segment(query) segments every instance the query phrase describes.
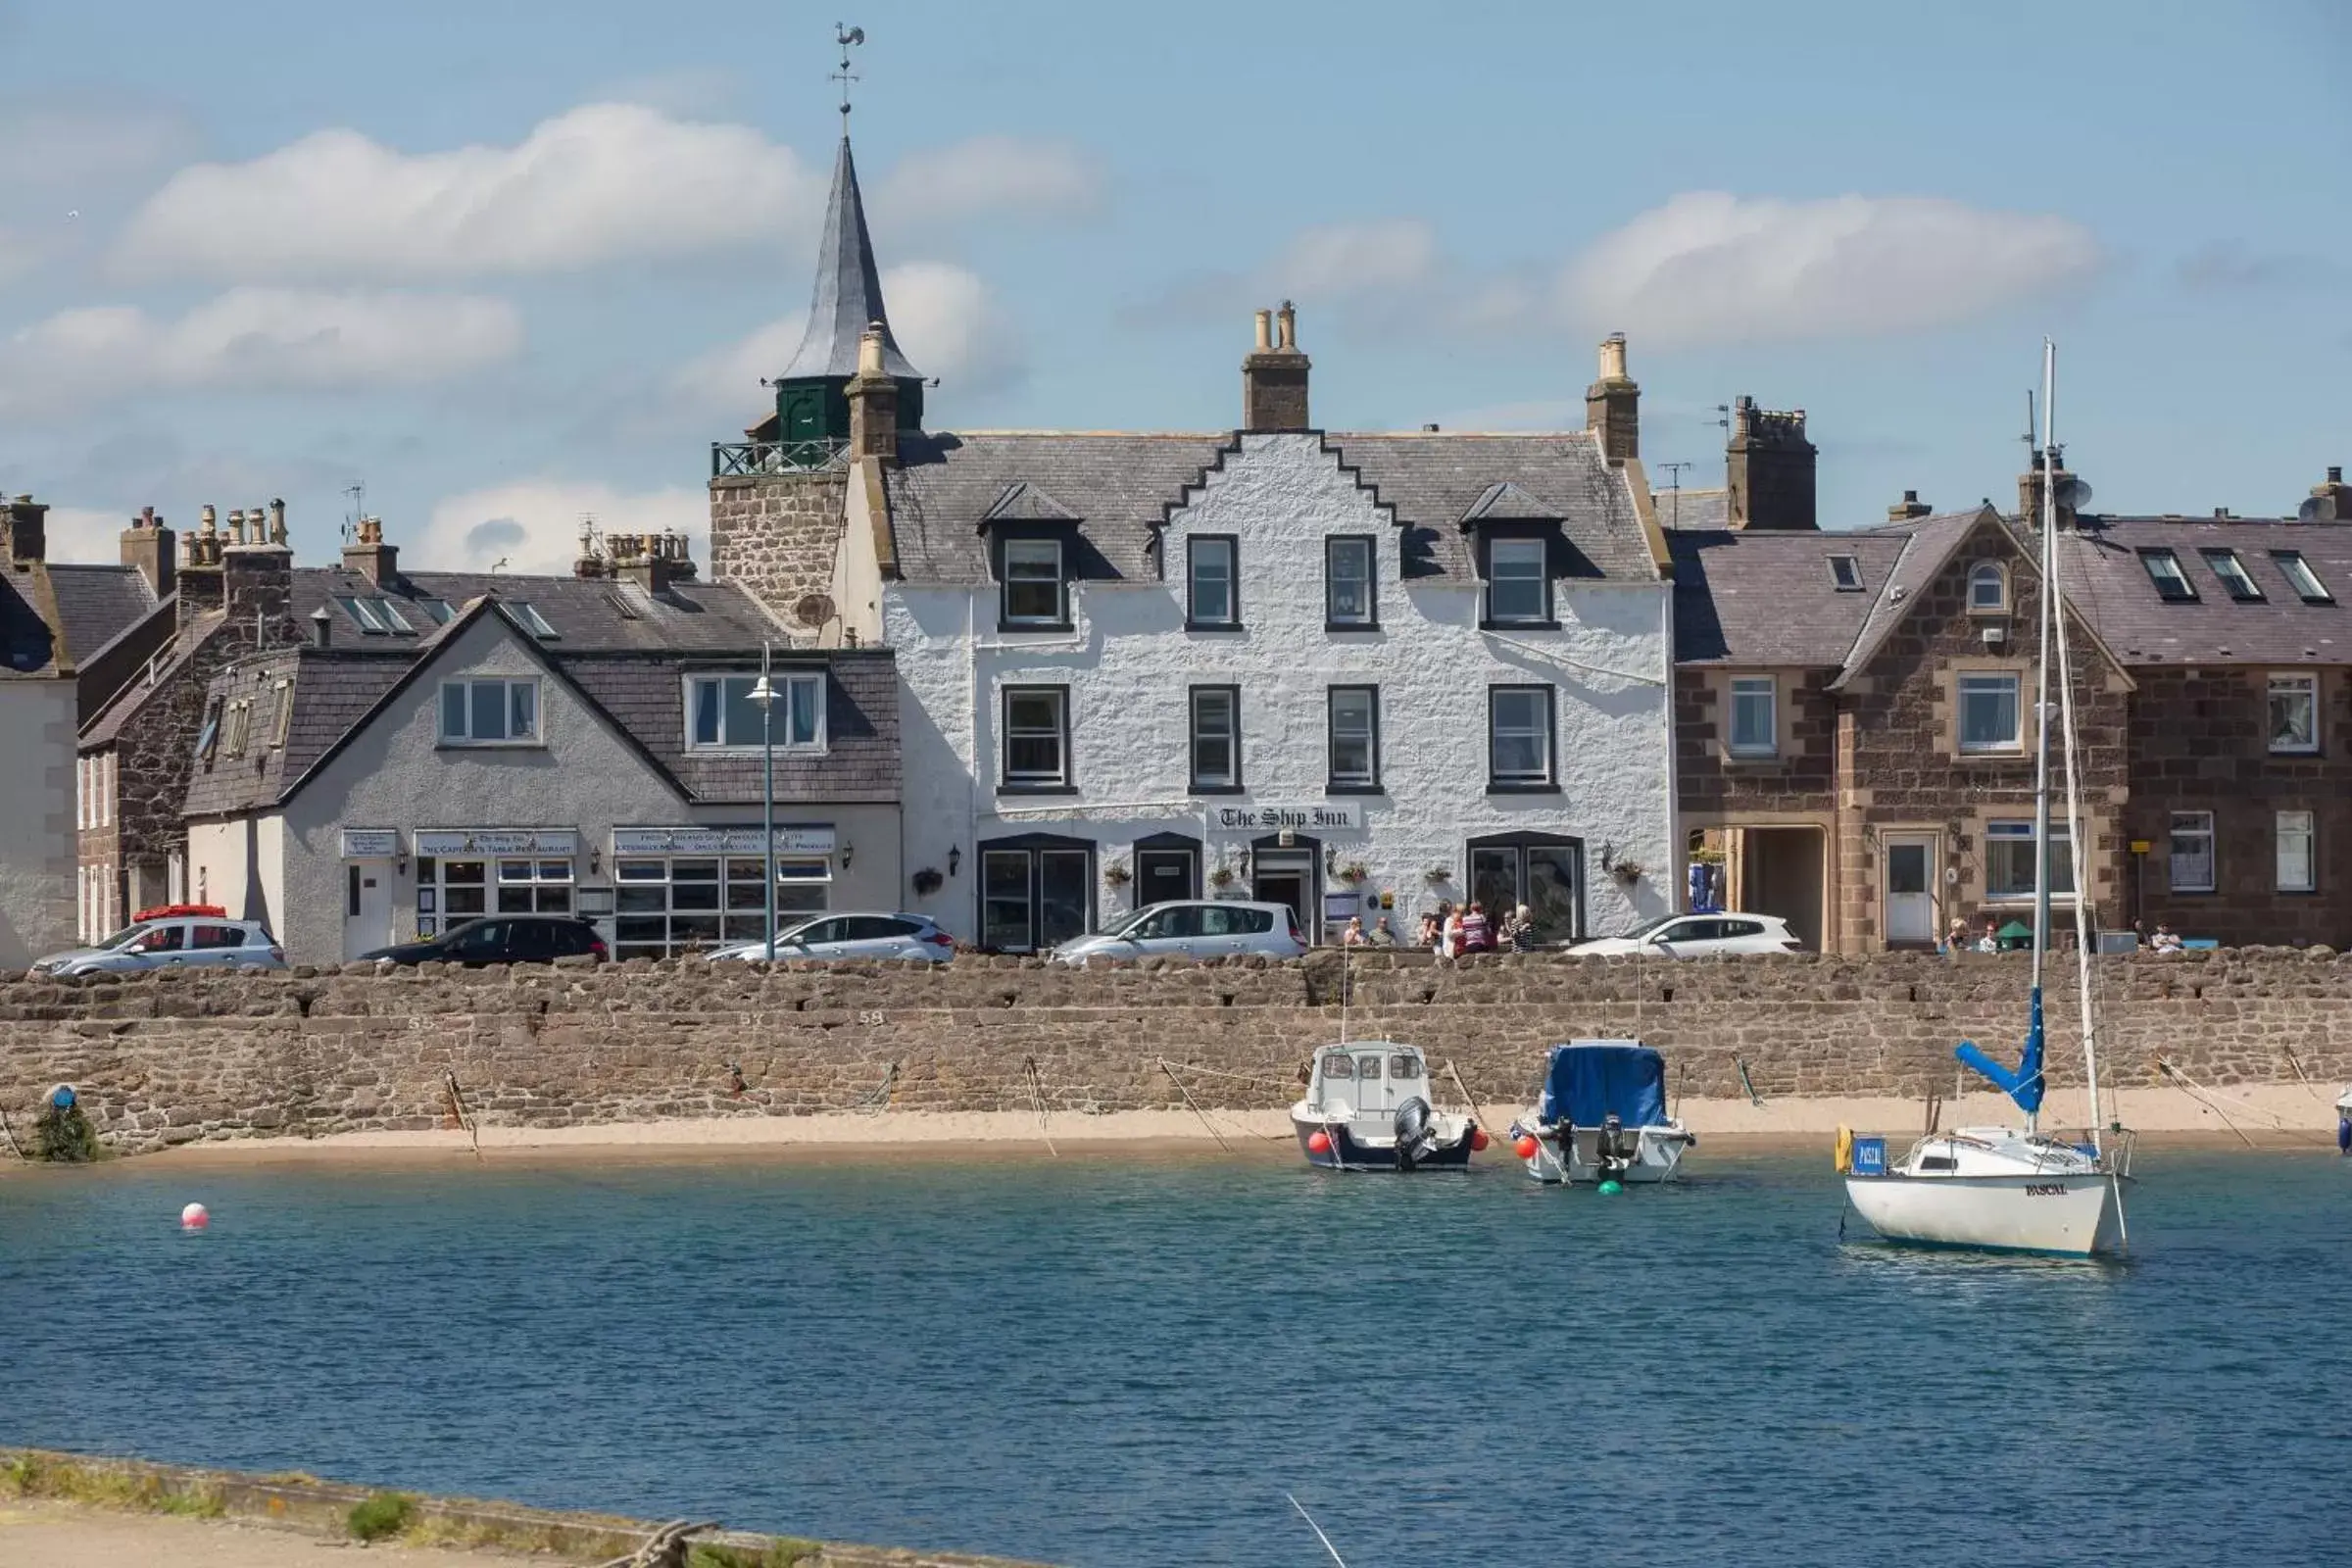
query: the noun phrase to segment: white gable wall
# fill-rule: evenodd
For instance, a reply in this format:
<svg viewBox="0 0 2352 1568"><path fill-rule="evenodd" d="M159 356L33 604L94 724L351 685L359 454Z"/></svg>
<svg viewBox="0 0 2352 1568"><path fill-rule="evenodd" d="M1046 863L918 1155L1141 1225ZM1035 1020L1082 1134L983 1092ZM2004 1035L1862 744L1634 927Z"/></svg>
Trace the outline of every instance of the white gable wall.
<svg viewBox="0 0 2352 1568"><path fill-rule="evenodd" d="M1393 893L1399 937L1424 906L1466 897L1466 839L1528 830L1584 839L1587 932L1604 935L1674 907L1680 857L1673 853L1668 608L1664 583L1557 582L1557 631L1481 632L1481 593L1474 585L1402 579L1398 531L1313 435L1253 435L1170 521L1164 543L1165 582L1073 584L1073 634L998 633L998 591L890 583L885 594L885 634L900 656L906 769L906 866L946 870L950 846L962 849L961 873L921 904L961 937L977 936L977 841L1036 830L1092 839L1100 846L1094 898L1097 919L1128 906L1135 887L1111 888L1099 875L1145 834L1173 831L1204 839L1210 865L1262 835L1218 829L1221 808L1354 806L1365 825L1318 835L1339 864L1365 863L1369 890ZM1075 795L1000 794L1002 689L1026 684L1069 686ZM1553 685L1558 793L1488 794L1488 686ZM1326 795L1326 689L1338 683L1380 687L1382 795ZM1195 797L1190 790L1189 688L1200 683L1240 687L1243 794ZM1242 631L1185 629L1186 538L1195 533L1238 537ZM1331 533L1373 534L1379 572L1377 632L1326 631L1324 540ZM1602 851L1644 869L1630 888L1602 869ZM1424 873L1443 866L1452 880L1433 886Z"/></svg>

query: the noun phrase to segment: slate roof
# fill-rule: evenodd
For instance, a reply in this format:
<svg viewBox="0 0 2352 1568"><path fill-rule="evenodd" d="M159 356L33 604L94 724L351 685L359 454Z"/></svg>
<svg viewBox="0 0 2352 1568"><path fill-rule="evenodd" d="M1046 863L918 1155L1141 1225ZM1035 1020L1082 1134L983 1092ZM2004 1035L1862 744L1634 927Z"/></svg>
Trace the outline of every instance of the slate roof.
<svg viewBox="0 0 2352 1568"><path fill-rule="evenodd" d="M133 566L88 564L49 563L48 569L70 655L79 664L157 609L158 600L144 575Z"/></svg>
<svg viewBox="0 0 2352 1568"><path fill-rule="evenodd" d="M361 573L339 566L295 568L292 606L295 618L307 626L310 614L323 606L329 609L334 641L410 643L424 640L436 623L416 602L435 599L456 611L491 592L510 603L529 603L559 634L548 646L567 651L725 652L758 651L762 638L785 641L785 632L753 595L739 585L692 580L674 584L661 596L647 596L613 579L501 573L401 572L397 580L378 589ZM338 596L391 599L415 633L369 634L333 600Z"/></svg>
<svg viewBox="0 0 2352 1568"><path fill-rule="evenodd" d="M24 677L53 676L61 643L38 603L41 593L38 567L24 571L0 571L0 674Z"/></svg>
<svg viewBox="0 0 2352 1568"><path fill-rule="evenodd" d="M2002 527L2003 519L1986 505L1964 513L1941 514L1887 524L1859 533L1855 537L1903 537L1906 545L1889 569L1884 590L1874 596L1870 613L1845 660L1838 683L1857 675L1872 660L1906 612L1910 597L1928 585L1946 565L1955 550L1981 523Z"/></svg>
<svg viewBox="0 0 2352 1568"><path fill-rule="evenodd" d="M2060 577L2072 603L2089 619L2125 665L2190 663L2352 664L2352 522L2086 515L2081 526L2058 537ZM2165 602L2137 555L2140 549L2171 548L2197 593L2195 601ZM2235 601L2200 552L2206 549L2231 549L2264 596L2260 601ZM2334 601L2308 605L2287 581L2270 552L2297 551Z"/></svg>
<svg viewBox="0 0 2352 1568"><path fill-rule="evenodd" d="M1730 522L1728 489L1654 489L1653 498L1656 519L1660 528L1670 532L1681 530L1727 530Z"/></svg>
<svg viewBox="0 0 2352 1568"><path fill-rule="evenodd" d="M759 756L687 754L683 675L692 667L757 667L759 638L720 645L710 622L681 619L691 645L668 649L571 647L568 634L554 643L529 635L506 611L504 598L479 605L431 636L346 638L326 649L305 646L239 661L215 676L207 701L252 701L252 729L246 757L197 764L185 808L191 816L218 816L265 808L283 800L409 679L428 679L433 651L463 628L496 612L551 669L636 746L649 763L686 796L699 802L743 803L761 799L761 762ZM780 668L823 663L831 672L827 705L828 745L822 757L776 756L778 801L895 802L900 796L899 705L894 655L884 648L777 655ZM292 680L288 737L283 749L268 746L274 718L275 681ZM420 585L439 574L417 574Z"/></svg>
<svg viewBox="0 0 2352 1568"><path fill-rule="evenodd" d="M1169 512L1188 501L1188 490L1240 450L1234 433L974 432L910 434L901 439L900 466L888 472L892 526L901 578L921 585L980 586L992 581L983 522L1075 517L1077 537L1089 548L1073 567L1079 575L1133 581L1158 580L1151 546ZM1625 472L1608 466L1589 431L1553 434L1387 433L1323 435L1335 463L1369 489L1400 528L1407 575L1474 582L1476 565L1462 525L1484 501L1492 521L1532 515L1558 521L1589 576L1653 582L1657 579Z"/></svg>
<svg viewBox="0 0 2352 1568"><path fill-rule="evenodd" d="M177 629L151 660L145 671L126 682L81 726L78 749L88 752L116 742L122 731L157 693L171 687L204 642L219 632L227 619L223 612L212 612Z"/></svg>
<svg viewBox="0 0 2352 1568"><path fill-rule="evenodd" d="M822 233L814 290L804 338L793 358L776 379L853 376L857 372L859 342L870 321L883 323L883 369L894 378L918 378L920 373L905 359L890 328L849 140L846 134L841 141Z"/></svg>
<svg viewBox="0 0 2352 1568"><path fill-rule="evenodd" d="M1677 529L1665 535L1675 564L1675 634L1677 662L1748 666L1842 667L1912 540L1907 534ZM1839 591L1831 570L1831 557L1853 556L1863 585L1859 591Z"/></svg>

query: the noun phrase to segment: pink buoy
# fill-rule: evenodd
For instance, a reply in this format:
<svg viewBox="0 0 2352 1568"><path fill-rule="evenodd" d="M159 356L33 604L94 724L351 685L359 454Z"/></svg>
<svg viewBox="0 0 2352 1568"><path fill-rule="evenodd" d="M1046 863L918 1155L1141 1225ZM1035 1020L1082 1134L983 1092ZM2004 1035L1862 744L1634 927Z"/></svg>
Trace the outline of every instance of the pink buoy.
<svg viewBox="0 0 2352 1568"><path fill-rule="evenodd" d="M205 1205L200 1202L190 1202L183 1207L180 1214L180 1225L183 1231L200 1231L209 1227L209 1213Z"/></svg>

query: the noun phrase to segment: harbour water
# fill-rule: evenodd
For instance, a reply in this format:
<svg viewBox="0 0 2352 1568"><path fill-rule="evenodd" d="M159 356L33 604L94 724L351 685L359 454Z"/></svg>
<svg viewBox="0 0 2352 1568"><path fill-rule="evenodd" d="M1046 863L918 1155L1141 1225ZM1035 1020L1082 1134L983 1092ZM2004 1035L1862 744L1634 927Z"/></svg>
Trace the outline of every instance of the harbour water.
<svg viewBox="0 0 2352 1568"><path fill-rule="evenodd" d="M1088 1565L1222 1564L1304 1568L1327 1560L1282 1495L1296 1492L1354 1566L1532 1560L1691 1564L2045 1561L2183 1564L2352 1560L2340 1480L2352 1446L2351 1160L2143 1150L2130 1262L2079 1264L1898 1251L1838 1234L1839 1197L1826 1154L1736 1159L1700 1150L1685 1186L1613 1198L1532 1188L1502 1162L1454 1178L1330 1177L1273 1161L1112 1159L349 1168L126 1165L0 1180L0 1323L9 1364L0 1441L321 1476ZM183 1237L174 1216L190 1198L211 1205L211 1232Z"/></svg>

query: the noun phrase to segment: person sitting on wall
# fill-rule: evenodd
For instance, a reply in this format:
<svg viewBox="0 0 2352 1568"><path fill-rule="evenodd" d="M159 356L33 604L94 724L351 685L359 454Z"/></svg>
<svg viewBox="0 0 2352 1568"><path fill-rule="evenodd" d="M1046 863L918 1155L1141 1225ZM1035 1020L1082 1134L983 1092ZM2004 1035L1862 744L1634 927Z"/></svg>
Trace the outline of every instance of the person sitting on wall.
<svg viewBox="0 0 2352 1568"><path fill-rule="evenodd" d="M1976 951L1983 953L1996 953L2001 951L1996 922L1988 917L1984 924L1984 931L1976 945Z"/></svg>
<svg viewBox="0 0 2352 1568"><path fill-rule="evenodd" d="M1397 938L1388 916L1384 913L1378 919L1370 937L1370 945L1377 947L1392 948L1396 945Z"/></svg>
<svg viewBox="0 0 2352 1568"><path fill-rule="evenodd" d="M1342 946L1349 948L1365 947L1368 941L1360 915L1349 917L1342 939Z"/></svg>
<svg viewBox="0 0 2352 1568"><path fill-rule="evenodd" d="M2179 954L2184 951L2183 939L2172 929L2167 922L2160 921L2149 944L2151 952Z"/></svg>
<svg viewBox="0 0 2352 1568"><path fill-rule="evenodd" d="M1967 923L1964 917L1955 915L1945 933L1941 947L1947 956L1969 950L1970 944Z"/></svg>

